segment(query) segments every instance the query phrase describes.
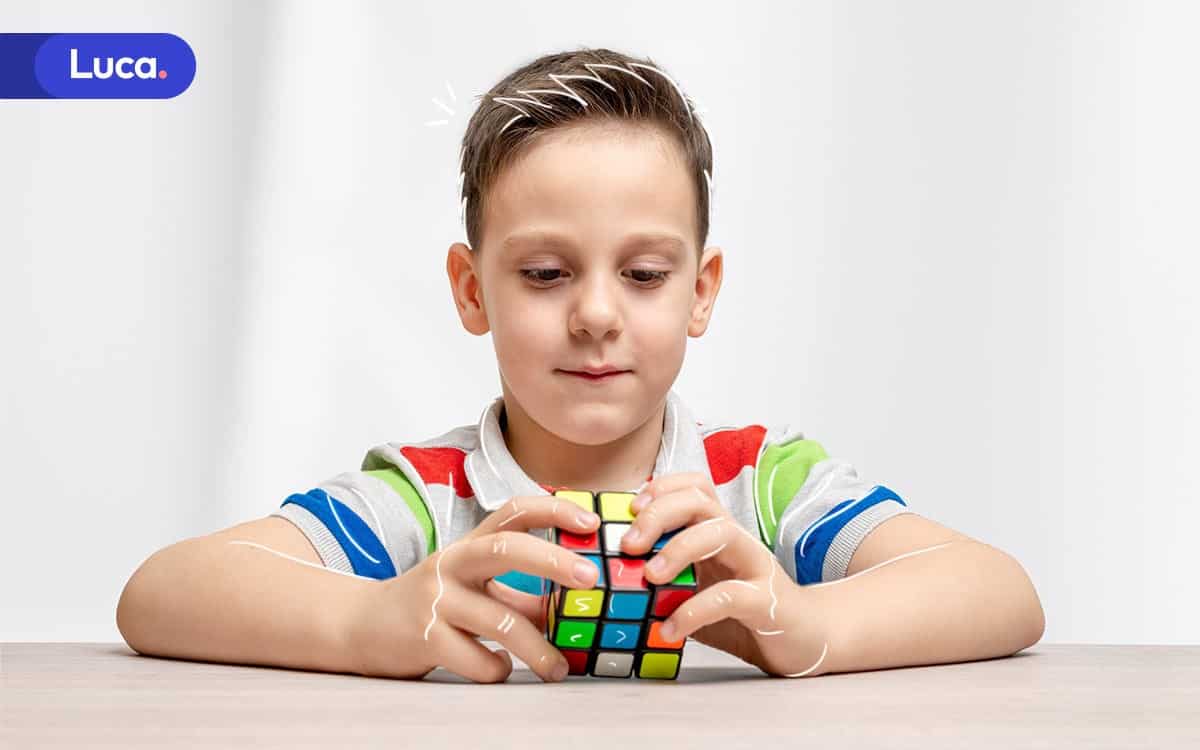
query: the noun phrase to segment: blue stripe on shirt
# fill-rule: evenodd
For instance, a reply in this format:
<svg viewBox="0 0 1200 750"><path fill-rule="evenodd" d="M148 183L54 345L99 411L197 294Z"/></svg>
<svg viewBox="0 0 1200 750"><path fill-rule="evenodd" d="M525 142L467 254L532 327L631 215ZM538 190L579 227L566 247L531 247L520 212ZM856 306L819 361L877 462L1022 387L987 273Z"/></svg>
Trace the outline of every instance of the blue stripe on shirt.
<svg viewBox="0 0 1200 750"><path fill-rule="evenodd" d="M368 524L344 504L320 489L314 489L304 494L296 493L289 496L282 505L293 503L303 507L315 516L328 528L348 557L355 574L376 579L392 578L397 573L385 548Z"/></svg>
<svg viewBox="0 0 1200 750"><path fill-rule="evenodd" d="M796 543L794 551L797 575L797 583L802 584L821 582L826 555L835 537L853 519L873 505L891 500L907 505L895 492L879 484L865 497L860 500L849 499L837 504L809 526Z"/></svg>

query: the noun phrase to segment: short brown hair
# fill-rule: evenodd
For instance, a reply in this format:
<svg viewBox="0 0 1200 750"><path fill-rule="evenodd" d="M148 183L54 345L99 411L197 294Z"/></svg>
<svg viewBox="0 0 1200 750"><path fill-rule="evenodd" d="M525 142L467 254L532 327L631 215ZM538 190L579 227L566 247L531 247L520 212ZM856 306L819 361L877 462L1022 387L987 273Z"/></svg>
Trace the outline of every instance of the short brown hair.
<svg viewBox="0 0 1200 750"><path fill-rule="evenodd" d="M694 103L661 68L648 58L636 58L602 47L544 55L512 72L483 95L465 130L460 156L462 211L469 245L475 250L482 238L482 220L487 191L495 183L497 176L546 130L587 121L626 121L657 126L680 143L695 186L699 252L703 250L709 230L709 210L712 173L712 147L706 131L694 111Z"/></svg>

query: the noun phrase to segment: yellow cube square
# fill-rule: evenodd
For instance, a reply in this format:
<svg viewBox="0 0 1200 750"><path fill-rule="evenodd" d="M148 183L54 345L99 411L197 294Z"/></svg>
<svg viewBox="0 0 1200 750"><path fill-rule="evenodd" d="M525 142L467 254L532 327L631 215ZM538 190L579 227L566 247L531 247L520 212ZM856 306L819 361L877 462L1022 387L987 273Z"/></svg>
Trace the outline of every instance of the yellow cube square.
<svg viewBox="0 0 1200 750"><path fill-rule="evenodd" d="M632 493L604 492L599 494L599 500L601 508L601 518L605 521L633 521L634 517L630 505L636 495Z"/></svg>
<svg viewBox="0 0 1200 750"><path fill-rule="evenodd" d="M554 493L555 497L561 498L569 501L577 505L587 512L595 512L593 493L586 491L564 490L559 490Z"/></svg>
<svg viewBox="0 0 1200 750"><path fill-rule="evenodd" d="M680 661L680 653L662 653L650 652L643 654L638 674L640 678L659 679L675 679L678 673Z"/></svg>
<svg viewBox="0 0 1200 750"><path fill-rule="evenodd" d="M604 599L604 590L600 589L590 590L567 590L565 598L562 616L571 617L581 617L590 618L599 617L601 613Z"/></svg>

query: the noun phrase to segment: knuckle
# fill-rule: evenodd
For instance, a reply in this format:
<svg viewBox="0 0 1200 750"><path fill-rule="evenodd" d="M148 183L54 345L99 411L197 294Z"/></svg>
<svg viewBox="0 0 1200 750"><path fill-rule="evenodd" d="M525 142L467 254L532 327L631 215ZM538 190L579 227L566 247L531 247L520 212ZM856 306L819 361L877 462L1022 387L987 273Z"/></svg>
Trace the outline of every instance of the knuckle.
<svg viewBox="0 0 1200 750"><path fill-rule="evenodd" d="M523 532L518 532L510 530L498 531L494 536L499 541L506 547L521 543L521 541L530 535Z"/></svg>
<svg viewBox="0 0 1200 750"><path fill-rule="evenodd" d="M472 546L474 554L481 556L487 556L499 554L506 554L514 534L509 531L501 530L484 535L475 540Z"/></svg>

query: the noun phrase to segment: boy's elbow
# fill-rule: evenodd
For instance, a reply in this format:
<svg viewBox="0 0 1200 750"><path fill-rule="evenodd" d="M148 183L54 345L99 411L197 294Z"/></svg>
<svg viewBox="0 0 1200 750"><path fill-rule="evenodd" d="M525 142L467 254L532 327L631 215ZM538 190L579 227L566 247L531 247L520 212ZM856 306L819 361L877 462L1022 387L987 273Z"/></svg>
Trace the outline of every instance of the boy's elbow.
<svg viewBox="0 0 1200 750"><path fill-rule="evenodd" d="M1012 565L1016 568L1019 584L1017 588L1020 593L1015 603L1019 616L1016 621L1017 643L1014 653L1033 646L1041 640L1045 631L1045 613L1035 586L1024 567L1015 558L1009 557Z"/></svg>
<svg viewBox="0 0 1200 750"><path fill-rule="evenodd" d="M1029 645L1033 645L1040 641L1044 634L1046 621L1043 607L1035 589L1032 594L1034 605L1034 626L1032 632L1032 639Z"/></svg>
<svg viewBox="0 0 1200 750"><path fill-rule="evenodd" d="M130 648L139 653L146 653L144 641L145 624L148 614L146 602L147 590L145 570L147 566L155 559L156 552L136 569L124 586L118 601L115 614L117 628L125 642Z"/></svg>

